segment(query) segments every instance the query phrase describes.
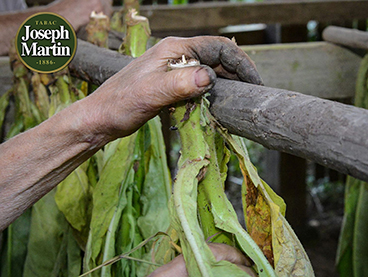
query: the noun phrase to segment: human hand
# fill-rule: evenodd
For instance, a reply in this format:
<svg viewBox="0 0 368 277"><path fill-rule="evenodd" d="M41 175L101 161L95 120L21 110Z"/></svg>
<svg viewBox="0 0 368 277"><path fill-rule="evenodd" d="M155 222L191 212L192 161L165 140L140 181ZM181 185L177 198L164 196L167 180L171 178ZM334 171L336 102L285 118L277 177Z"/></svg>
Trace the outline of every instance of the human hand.
<svg viewBox="0 0 368 277"><path fill-rule="evenodd" d="M99 12L103 12L105 15L110 16L112 12L112 0L61 0L54 5L50 5L49 10L56 13L61 15L67 19L73 27L76 30L85 25L89 22L92 11Z"/></svg>
<svg viewBox="0 0 368 277"><path fill-rule="evenodd" d="M225 260L235 264L252 277L257 277L256 273L252 270L250 261L237 249L225 244L213 243L208 244L217 261ZM180 277L187 277L188 273L186 269L184 260L183 255L179 255L170 262L160 267L150 274L148 277L173 277L171 276Z"/></svg>
<svg viewBox="0 0 368 277"><path fill-rule="evenodd" d="M162 108L175 102L197 96L209 90L213 86L216 79L216 75L257 84L263 83L253 63L246 54L229 39L221 37L196 37L194 38L168 38L163 40L140 57L135 60L100 86L94 93L82 101L88 109L88 119L87 125L91 127L95 135L105 134L111 140L131 134L148 120L156 115ZM182 55L199 60L204 65L175 70L167 71L167 60L180 58Z"/></svg>

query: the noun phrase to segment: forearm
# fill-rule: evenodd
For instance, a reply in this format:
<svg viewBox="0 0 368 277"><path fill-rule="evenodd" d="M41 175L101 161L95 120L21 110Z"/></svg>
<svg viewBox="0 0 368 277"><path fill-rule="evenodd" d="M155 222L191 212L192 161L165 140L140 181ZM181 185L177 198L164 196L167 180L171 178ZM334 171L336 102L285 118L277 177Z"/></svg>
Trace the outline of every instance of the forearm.
<svg viewBox="0 0 368 277"><path fill-rule="evenodd" d="M136 59L104 83L92 94L68 107L38 126L8 141L0 146L0 230L4 228L17 218L20 214L53 188L80 164L91 156L105 144L117 138L127 136L134 132L148 120L158 114L162 108L173 103L203 94L213 86L217 74L209 67L204 65L184 68L180 70L167 71L167 61L171 59L177 59L183 55L195 58L215 68L220 75L230 76L239 73L235 78L260 84L261 80L253 64L242 50L228 39L216 37L200 37L191 39L166 38L148 50L145 54Z"/></svg>
<svg viewBox="0 0 368 277"><path fill-rule="evenodd" d="M105 144L106 141L103 136L94 135L89 128L91 125L88 121L89 116L85 111L84 103L78 102L57 114L48 120L36 127L11 139L0 146L0 230L5 228L19 216L29 207L52 189L80 164L86 160Z"/></svg>

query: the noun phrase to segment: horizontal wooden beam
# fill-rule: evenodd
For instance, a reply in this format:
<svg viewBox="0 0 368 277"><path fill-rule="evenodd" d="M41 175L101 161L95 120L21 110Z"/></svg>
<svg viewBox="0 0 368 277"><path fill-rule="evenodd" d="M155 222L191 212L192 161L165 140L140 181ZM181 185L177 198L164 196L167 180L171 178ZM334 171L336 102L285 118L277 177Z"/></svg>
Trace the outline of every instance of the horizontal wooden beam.
<svg viewBox="0 0 368 277"><path fill-rule="evenodd" d="M368 110L290 91L253 85L241 82L222 79L217 79L217 83L211 92L211 111L221 124L227 128L233 133L256 141L267 147L303 157L363 180L368 181ZM77 53L71 64L71 69L77 76L81 76L92 82L99 84L111 76L131 61L131 59L123 56L117 56L116 52L99 48L85 42L79 42Z"/></svg>
<svg viewBox="0 0 368 277"><path fill-rule="evenodd" d="M300 92L304 94L330 99L339 99L353 97L355 93L355 85L357 74L361 61L361 57L344 48L325 42L312 42L308 43L279 44L269 45L265 45L243 46L242 48L251 58L256 64L258 70L263 79L266 86L285 89Z"/></svg>
<svg viewBox="0 0 368 277"><path fill-rule="evenodd" d="M324 40L330 42L349 47L361 49L368 50L368 32L346 28L334 26L330 26L326 28L325 28L322 34Z"/></svg>
<svg viewBox="0 0 368 277"><path fill-rule="evenodd" d="M363 180L368 181L368 110L290 91L252 85L245 83L234 81L218 79L210 97L211 107L211 112L231 133L248 138L261 144L270 149L274 149L308 159L317 163Z"/></svg>
<svg viewBox="0 0 368 277"><path fill-rule="evenodd" d="M227 2L204 2L192 4L175 6L165 5L141 6L141 14L148 18L153 31L186 30L209 29L241 24L260 23L304 24L311 20L316 20L320 22L343 21L357 19L368 19L368 1L362 0L323 0L309 1L305 0L294 2L284 2L280 1L272 2L241 3Z"/></svg>

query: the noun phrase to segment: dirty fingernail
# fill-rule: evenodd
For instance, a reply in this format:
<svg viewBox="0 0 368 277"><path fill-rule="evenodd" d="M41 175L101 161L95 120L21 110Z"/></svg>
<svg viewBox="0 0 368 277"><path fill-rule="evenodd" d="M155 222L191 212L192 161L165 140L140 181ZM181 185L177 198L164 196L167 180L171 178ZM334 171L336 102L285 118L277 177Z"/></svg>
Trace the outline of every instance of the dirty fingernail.
<svg viewBox="0 0 368 277"><path fill-rule="evenodd" d="M216 74L213 69L205 65L202 65L195 73L195 82L197 86L197 87L202 88L201 93L203 93L209 91L214 85L216 81Z"/></svg>

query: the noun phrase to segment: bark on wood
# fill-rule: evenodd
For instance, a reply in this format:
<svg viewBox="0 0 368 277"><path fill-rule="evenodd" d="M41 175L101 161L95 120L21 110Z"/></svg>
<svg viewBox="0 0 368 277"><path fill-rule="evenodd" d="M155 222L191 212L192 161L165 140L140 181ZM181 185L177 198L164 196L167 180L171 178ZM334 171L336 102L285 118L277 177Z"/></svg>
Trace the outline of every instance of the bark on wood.
<svg viewBox="0 0 368 277"><path fill-rule="evenodd" d="M367 19L368 1L358 0L317 0L315 1L280 2L235 3L223 2L207 2L178 6L158 5L141 7L141 14L149 19L152 31L196 29L219 28L231 25L258 23L305 24L311 20L316 20L320 22L327 22L344 20L363 19Z"/></svg>
<svg viewBox="0 0 368 277"><path fill-rule="evenodd" d="M290 91L252 85L240 82L218 79L210 97L211 105L211 111L218 120L232 133L243 136L260 143L268 148L278 150L311 160L363 180L368 180L368 110L363 109Z"/></svg>
<svg viewBox="0 0 368 277"><path fill-rule="evenodd" d="M218 78L216 84L211 93L211 111L214 115L230 132L250 139L260 143L270 149L275 149L309 159L360 179L368 181L368 110L363 109L290 91L253 85L236 81L226 80ZM73 72L78 76L94 83L100 84L130 62L131 59L111 51L81 42L78 46L78 50L71 66Z"/></svg>
<svg viewBox="0 0 368 277"><path fill-rule="evenodd" d="M116 73L131 62L133 58L119 54L118 52L98 47L82 40L78 40L78 44L77 51L74 58L69 67L73 75L84 80L91 82L97 85L101 84L107 79Z"/></svg>
<svg viewBox="0 0 368 277"><path fill-rule="evenodd" d="M324 40L330 42L338 44L345 46L367 50L368 50L368 32L367 32L351 29L340 27L333 26L329 26L323 31L322 35Z"/></svg>

